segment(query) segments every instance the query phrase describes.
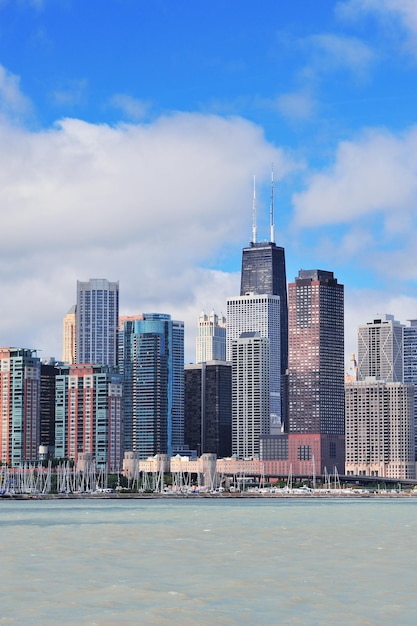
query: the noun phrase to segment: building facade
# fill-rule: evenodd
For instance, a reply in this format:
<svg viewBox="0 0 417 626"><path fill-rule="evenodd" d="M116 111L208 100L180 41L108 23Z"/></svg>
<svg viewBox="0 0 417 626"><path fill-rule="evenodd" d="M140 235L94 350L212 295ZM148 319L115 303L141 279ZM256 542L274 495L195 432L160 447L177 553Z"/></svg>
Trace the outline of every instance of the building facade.
<svg viewBox="0 0 417 626"><path fill-rule="evenodd" d="M347 383L345 387L346 419L346 475L371 476L382 478L415 479L414 440L414 390L412 385L382 381L374 377L369 377L363 381Z"/></svg>
<svg viewBox="0 0 417 626"><path fill-rule="evenodd" d="M280 350L279 360L280 366L280 399L281 407L279 411L280 420L285 427L287 420L287 393L286 376L288 365L288 314L286 269L284 248L276 245L274 241L273 216L271 216L271 242L255 242L256 236L253 237L254 241L250 243L249 247L244 248L242 254L241 285L240 296L257 295L271 295L278 296L280 300L279 322L280 342L279 340ZM248 330L257 331L256 327Z"/></svg>
<svg viewBox="0 0 417 626"><path fill-rule="evenodd" d="M404 327L390 315L384 314L376 317L371 321L358 327L358 380L364 380L371 375L387 382L403 382L404 378L403 369L403 335Z"/></svg>
<svg viewBox="0 0 417 626"><path fill-rule="evenodd" d="M414 320L409 320L408 325L404 327L404 342L403 346L404 370L404 383L414 385L414 410L415 432L415 458L417 461L417 320L413 319Z"/></svg>
<svg viewBox="0 0 417 626"><path fill-rule="evenodd" d="M288 298L289 306L289 346L288 361L289 433L294 444L294 450L297 457L294 461L300 461L300 455L311 463L313 455L312 445L307 442L297 443L294 434L311 436L321 444L314 452L314 460L317 473L323 473L325 468L331 473L335 466L339 474L344 474L344 289L331 272L319 270L301 270L294 282L289 284Z"/></svg>
<svg viewBox="0 0 417 626"><path fill-rule="evenodd" d="M65 316L63 322L63 348L62 359L64 363L73 364L76 362L76 306L74 304Z"/></svg>
<svg viewBox="0 0 417 626"><path fill-rule="evenodd" d="M245 458L259 456L260 448L260 435L269 433L270 427L269 354L269 339L263 336L258 332L245 332L232 342L232 453L239 458Z"/></svg>
<svg viewBox="0 0 417 626"><path fill-rule="evenodd" d="M185 444L192 450L196 450L198 457L205 453L214 453L220 458L232 455L232 412L231 399L232 389L231 385L232 371L232 365L224 361L211 361L206 363L192 364L185 364L184 417L184 428Z"/></svg>
<svg viewBox="0 0 417 626"><path fill-rule="evenodd" d="M226 319L223 315L218 316L213 310L208 316L204 311L200 314L198 321L198 333L196 341L196 363L202 363L216 360L221 361L226 361Z"/></svg>
<svg viewBox="0 0 417 626"><path fill-rule="evenodd" d="M1 462L15 467L25 462L36 462L39 457L40 431L40 395L41 363L39 358L34 355L34 351L29 348L0 348L0 413L1 417L0 428Z"/></svg>
<svg viewBox="0 0 417 626"><path fill-rule="evenodd" d="M116 472L121 469L123 460L122 441L123 391L122 379L115 368L109 366L86 364L76 364L63 369L56 377L55 424L55 458L60 459L70 459L76 462L84 455L91 455L98 467L107 467L110 472Z"/></svg>
<svg viewBox="0 0 417 626"><path fill-rule="evenodd" d="M281 380L280 360L281 348L281 333L280 296L260 294L245 295L227 299L227 360L232 362L233 350L233 344L243 333L252 332L259 332L261 337L268 339L269 347L269 360L268 369L270 398L269 403L270 411L269 422L263 434L270 433L280 433L282 425Z"/></svg>
<svg viewBox="0 0 417 626"><path fill-rule="evenodd" d="M116 366L118 359L118 335L119 313L119 282L110 282L105 279L91 279L86 282L77 281L76 330L76 364L98 364Z"/></svg>
<svg viewBox="0 0 417 626"><path fill-rule="evenodd" d="M141 320L125 321L123 334L124 338L124 371L123 375L125 384L124 441L125 450L137 451L141 460L156 454L172 454L182 450L184 446L184 326L183 322L171 320L170 314L143 314Z"/></svg>

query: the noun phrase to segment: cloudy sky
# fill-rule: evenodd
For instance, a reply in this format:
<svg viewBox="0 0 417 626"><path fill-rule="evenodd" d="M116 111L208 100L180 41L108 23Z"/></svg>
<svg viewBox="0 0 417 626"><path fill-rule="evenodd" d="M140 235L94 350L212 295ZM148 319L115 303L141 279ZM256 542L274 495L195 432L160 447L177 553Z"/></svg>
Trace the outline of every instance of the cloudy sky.
<svg viewBox="0 0 417 626"><path fill-rule="evenodd" d="M40 357L62 357L62 318L75 301L76 279L103 278L120 281L120 313L163 312L186 322L186 361L193 361L197 318L201 310L225 312L226 297L238 294L241 250L251 239L253 176L257 179L258 239L268 238L271 163L275 174L276 240L286 248L288 281L292 281L300 269L330 269L345 286L346 312L346 352L356 351L356 328L377 313L392 313L402 322L417 316L417 2L413 0L347 0L319 2L308 0L265 0L257 4L249 0L106 0L0 0L0 199L1 223L0 274L1 289L0 345L38 348Z"/></svg>

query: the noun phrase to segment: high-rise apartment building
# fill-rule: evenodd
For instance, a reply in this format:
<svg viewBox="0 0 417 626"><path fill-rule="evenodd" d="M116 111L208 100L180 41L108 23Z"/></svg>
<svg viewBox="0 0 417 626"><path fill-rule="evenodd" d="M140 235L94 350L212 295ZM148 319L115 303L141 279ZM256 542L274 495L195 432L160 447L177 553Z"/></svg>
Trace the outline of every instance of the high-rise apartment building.
<svg viewBox="0 0 417 626"><path fill-rule="evenodd" d="M121 469L123 460L122 445L123 388L122 379L115 368L103 365L77 364L62 369L55 379L56 391L55 456L59 459L69 458L77 462L81 454L90 453L99 467L107 467L110 472L116 472Z"/></svg>
<svg viewBox="0 0 417 626"><path fill-rule="evenodd" d="M272 295L261 295L251 294L244 296L239 296L227 299L227 360L232 362L232 352L233 342L239 338L242 333L253 332L259 332L261 337L269 339L269 363L268 368L270 397L269 402L270 416L268 422L265 426L265 431L261 434L272 433L277 433L281 431L281 374L280 370L281 334L280 297Z"/></svg>
<svg viewBox="0 0 417 626"><path fill-rule="evenodd" d="M387 382L403 382L403 325L396 321L392 315L383 314L376 317L371 321L358 327L358 380L364 380L371 375Z"/></svg>
<svg viewBox="0 0 417 626"><path fill-rule="evenodd" d="M87 282L77 281L76 330L76 364L98 364L116 366L118 358L119 293L119 282L110 282L105 279L91 279Z"/></svg>
<svg viewBox="0 0 417 626"><path fill-rule="evenodd" d="M41 364L40 359L33 354L34 350L19 348L0 348L0 446L0 462L16 467L24 462L35 462L39 458L40 428L40 392Z"/></svg>
<svg viewBox="0 0 417 626"><path fill-rule="evenodd" d="M224 361L210 361L197 364L185 364L185 383L184 430L185 444L192 450L196 450L198 456L207 453L215 453L218 458L227 457L232 454L231 435L232 426L231 385L232 368L231 364Z"/></svg>
<svg viewBox="0 0 417 626"><path fill-rule="evenodd" d="M76 305L73 305L63 319L63 350L62 359L64 363L73 364L76 362Z"/></svg>
<svg viewBox="0 0 417 626"><path fill-rule="evenodd" d="M332 272L319 270L300 270L295 282L289 284L288 293L289 313L288 393L289 397L289 433L292 440L294 433L305 435L297 453L304 458L311 457L313 453L306 436L320 435L320 449L314 452L316 471L323 473L325 466L329 472L335 466L340 474L344 472L344 291Z"/></svg>
<svg viewBox="0 0 417 626"><path fill-rule="evenodd" d="M215 360L222 361L226 361L226 320L224 316L218 316L213 309L209 316L203 312L200 315L198 321L198 333L196 341L196 363L202 363Z"/></svg>
<svg viewBox="0 0 417 626"><path fill-rule="evenodd" d="M140 458L144 459L154 454L174 454L184 449L184 322L171 320L170 314L143 314L141 320L126 321L124 325L124 382L125 386L124 445L126 451L130 450L139 453Z"/></svg>
<svg viewBox="0 0 417 626"><path fill-rule="evenodd" d="M404 327L404 348L403 352L404 362L404 383L414 385L414 409L415 431L415 457L417 461L417 320L415 319L409 321L409 325Z"/></svg>
<svg viewBox="0 0 417 626"><path fill-rule="evenodd" d="M270 409L269 374L269 365L270 361L269 350L269 339L263 336L258 332L242 332L240 337L232 341L232 452L239 458L245 458L259 456L261 434L269 432Z"/></svg>
<svg viewBox="0 0 417 626"><path fill-rule="evenodd" d="M400 383L388 383L371 376L362 381L347 383L345 387L346 419L346 475L369 476L402 479L415 479L414 444L414 393L413 386Z"/></svg>

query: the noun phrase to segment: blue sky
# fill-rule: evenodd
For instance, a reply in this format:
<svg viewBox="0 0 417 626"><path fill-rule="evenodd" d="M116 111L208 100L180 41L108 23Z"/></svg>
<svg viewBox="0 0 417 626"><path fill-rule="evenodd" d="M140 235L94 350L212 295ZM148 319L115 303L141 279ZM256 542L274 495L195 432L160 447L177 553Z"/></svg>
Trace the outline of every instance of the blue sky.
<svg viewBox="0 0 417 626"><path fill-rule="evenodd" d="M346 288L346 353L356 350L356 327L378 313L391 313L403 322L417 315L417 265L414 254L417 222L417 5L414 0L344 0L332 2L265 0L259 5L249 1L109 0L105 3L94 0L0 0L0 206L2 227L0 344L37 347L41 356L61 356L62 318L75 301L75 280L102 277L120 281L121 313L166 312L186 322L186 361L194 360L195 327L200 309L226 311L225 299L238 293L241 250L251 237L253 175L257 178L258 239L268 238L270 164L274 163L277 243L286 247L288 281L302 268L331 269Z"/></svg>

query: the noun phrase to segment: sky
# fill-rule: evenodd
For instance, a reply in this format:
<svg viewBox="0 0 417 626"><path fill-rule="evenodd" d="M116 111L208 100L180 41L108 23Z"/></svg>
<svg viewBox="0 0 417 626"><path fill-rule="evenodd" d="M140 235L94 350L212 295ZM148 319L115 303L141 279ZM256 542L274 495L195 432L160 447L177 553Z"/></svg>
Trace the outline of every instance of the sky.
<svg viewBox="0 0 417 626"><path fill-rule="evenodd" d="M97 277L120 282L120 315L159 312L185 322L185 361L194 362L197 321L200 311L226 313L226 298L239 294L241 253L252 237L253 180L256 176L258 240L268 239L272 167L273 171L276 244L286 247L287 281L292 282L300 269L329 269L345 287L345 354L357 351L357 326L384 312L404 323L417 316L417 2L413 0L267 0L257 3L246 0L106 0L0 0L0 345L35 348L41 358L62 356L62 319L76 301L76 281Z"/></svg>

